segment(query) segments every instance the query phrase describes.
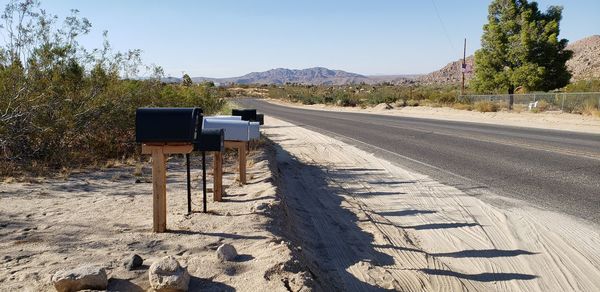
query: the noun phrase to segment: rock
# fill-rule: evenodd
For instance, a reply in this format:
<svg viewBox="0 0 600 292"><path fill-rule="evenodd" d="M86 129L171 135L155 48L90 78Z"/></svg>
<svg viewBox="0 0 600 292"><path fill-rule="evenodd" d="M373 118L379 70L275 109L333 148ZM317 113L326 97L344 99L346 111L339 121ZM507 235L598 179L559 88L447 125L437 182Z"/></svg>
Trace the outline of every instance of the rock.
<svg viewBox="0 0 600 292"><path fill-rule="evenodd" d="M153 290L151 291L187 291L190 279L190 276L186 267L181 266L174 256L166 256L151 265L149 269L149 280Z"/></svg>
<svg viewBox="0 0 600 292"><path fill-rule="evenodd" d="M268 208L269 204L264 202L260 203L258 203L253 206L253 210L255 211L259 211L266 210Z"/></svg>
<svg viewBox="0 0 600 292"><path fill-rule="evenodd" d="M236 250L232 245L228 244L221 244L217 249L217 257L222 261L230 261L234 260L237 256L238 255Z"/></svg>
<svg viewBox="0 0 600 292"><path fill-rule="evenodd" d="M190 276L186 268L182 267L176 259L172 256L167 256L156 262L151 265L148 272L149 274L149 280L151 287L158 291L166 292L167 291L187 291L190 280Z"/></svg>
<svg viewBox="0 0 600 292"><path fill-rule="evenodd" d="M126 269L130 271L135 269L141 267L143 263L143 258L140 256L136 254L133 254L133 255L123 261L123 265Z"/></svg>
<svg viewBox="0 0 600 292"><path fill-rule="evenodd" d="M62 292L78 291L86 289L106 290L108 283L107 275L104 268L95 266L87 265L88 266L83 266L70 270L62 270L55 273L51 279L54 286L57 291Z"/></svg>

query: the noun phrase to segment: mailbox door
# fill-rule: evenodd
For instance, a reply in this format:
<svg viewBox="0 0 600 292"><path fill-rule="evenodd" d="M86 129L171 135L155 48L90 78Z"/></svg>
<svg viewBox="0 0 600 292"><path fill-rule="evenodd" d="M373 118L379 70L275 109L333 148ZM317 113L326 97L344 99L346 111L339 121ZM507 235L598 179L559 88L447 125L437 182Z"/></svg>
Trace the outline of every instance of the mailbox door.
<svg viewBox="0 0 600 292"><path fill-rule="evenodd" d="M260 138L260 134L259 127L260 123L258 122L250 122L249 125L249 139L252 140L256 140Z"/></svg>

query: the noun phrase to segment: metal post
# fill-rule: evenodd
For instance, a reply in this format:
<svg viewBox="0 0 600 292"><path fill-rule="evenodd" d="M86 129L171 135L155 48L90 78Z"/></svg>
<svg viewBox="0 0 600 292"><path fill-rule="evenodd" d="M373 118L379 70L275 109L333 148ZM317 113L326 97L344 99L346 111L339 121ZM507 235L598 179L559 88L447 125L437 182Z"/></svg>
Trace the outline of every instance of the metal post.
<svg viewBox="0 0 600 292"><path fill-rule="evenodd" d="M191 184L190 165L190 156L189 154L185 154L186 158L187 178L187 199L188 215L191 214L192 210L191 209Z"/></svg>
<svg viewBox="0 0 600 292"><path fill-rule="evenodd" d="M561 112L564 112L564 106L565 98L565 94L561 94L562 96Z"/></svg>
<svg viewBox="0 0 600 292"><path fill-rule="evenodd" d="M206 213L207 211L207 197L206 178L206 156L205 151L202 151L202 170L203 190L203 212Z"/></svg>

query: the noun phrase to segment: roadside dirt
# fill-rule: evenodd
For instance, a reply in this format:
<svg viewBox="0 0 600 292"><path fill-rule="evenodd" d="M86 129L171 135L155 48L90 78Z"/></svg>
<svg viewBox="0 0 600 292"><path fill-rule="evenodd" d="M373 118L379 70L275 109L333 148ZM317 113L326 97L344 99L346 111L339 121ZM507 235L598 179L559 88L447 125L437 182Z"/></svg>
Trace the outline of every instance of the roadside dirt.
<svg viewBox="0 0 600 292"><path fill-rule="evenodd" d="M475 111L459 110L446 107L430 107L426 106L410 107L396 107L389 109L382 105L363 109L359 107L344 107L320 104L310 105L304 105L272 99L263 99L266 101L280 105L308 109L329 111L366 113L432 119L481 123L521 127L559 130L588 133L600 134L600 118L592 116L588 116L557 112L543 112L539 113L525 112L510 112L504 111L483 113Z"/></svg>
<svg viewBox="0 0 600 292"><path fill-rule="evenodd" d="M201 213L201 158L196 154L192 160L193 204L194 214L187 216L187 208L184 158L172 157L168 163L167 189L168 203L168 232L160 234L152 233L152 193L150 164L146 162L141 176L134 176L134 167L122 167L74 174L65 180L40 178L27 182L1 183L0 191L0 291L54 291L50 278L58 269L70 269L87 263L107 267L110 291L144 291L150 288L147 269L156 260L168 255L175 256L180 263L188 268L191 275L190 291L289 291L310 290L311 278L295 256L296 249L281 236L280 206L269 165L269 159L273 159L274 151L270 145L252 151L249 158L248 185L239 186L235 161L231 157L225 165L224 187L227 193L224 202L213 202L209 192L208 214ZM223 242L233 244L240 255L234 262L220 262L215 251ZM129 272L122 265L122 261L134 253L141 255L145 266Z"/></svg>
<svg viewBox="0 0 600 292"><path fill-rule="evenodd" d="M301 246L302 256L316 279L326 290L371 291L386 289L405 291L600 291L600 234L598 228L565 215L536 208L522 202L513 200L508 204L491 205L452 186L442 184L426 176L406 170L349 145L321 134L267 116L263 133L277 144L277 170L275 174L286 211L288 225L287 232ZM504 202L508 200L498 196L497 200Z"/></svg>

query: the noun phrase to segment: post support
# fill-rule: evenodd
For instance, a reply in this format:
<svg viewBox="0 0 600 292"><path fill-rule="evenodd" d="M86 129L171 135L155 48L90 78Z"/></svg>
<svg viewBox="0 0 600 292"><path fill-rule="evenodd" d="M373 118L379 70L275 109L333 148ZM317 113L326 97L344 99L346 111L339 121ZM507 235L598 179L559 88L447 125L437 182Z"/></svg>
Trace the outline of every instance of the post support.
<svg viewBox="0 0 600 292"><path fill-rule="evenodd" d="M142 144L142 154L150 154L152 158L153 208L153 231L159 233L165 232L167 223L166 183L166 156L172 154L187 154L191 153L193 149L193 145L189 144Z"/></svg>
<svg viewBox="0 0 600 292"><path fill-rule="evenodd" d="M222 152L218 151L214 152L213 171L214 180L213 181L213 200L218 202L222 201L222 188L223 166L223 157Z"/></svg>
<svg viewBox="0 0 600 292"><path fill-rule="evenodd" d="M244 143L238 147L239 171L239 178L240 184L246 184L246 174L247 154L247 148L249 144L248 143Z"/></svg>
<svg viewBox="0 0 600 292"><path fill-rule="evenodd" d="M153 232L166 232L166 157L161 147L154 147L152 150L152 165L153 187Z"/></svg>
<svg viewBox="0 0 600 292"><path fill-rule="evenodd" d="M238 160L239 180L240 184L246 184L246 171L247 155L249 144L247 141L225 141L224 146L227 149L236 149L238 153Z"/></svg>

